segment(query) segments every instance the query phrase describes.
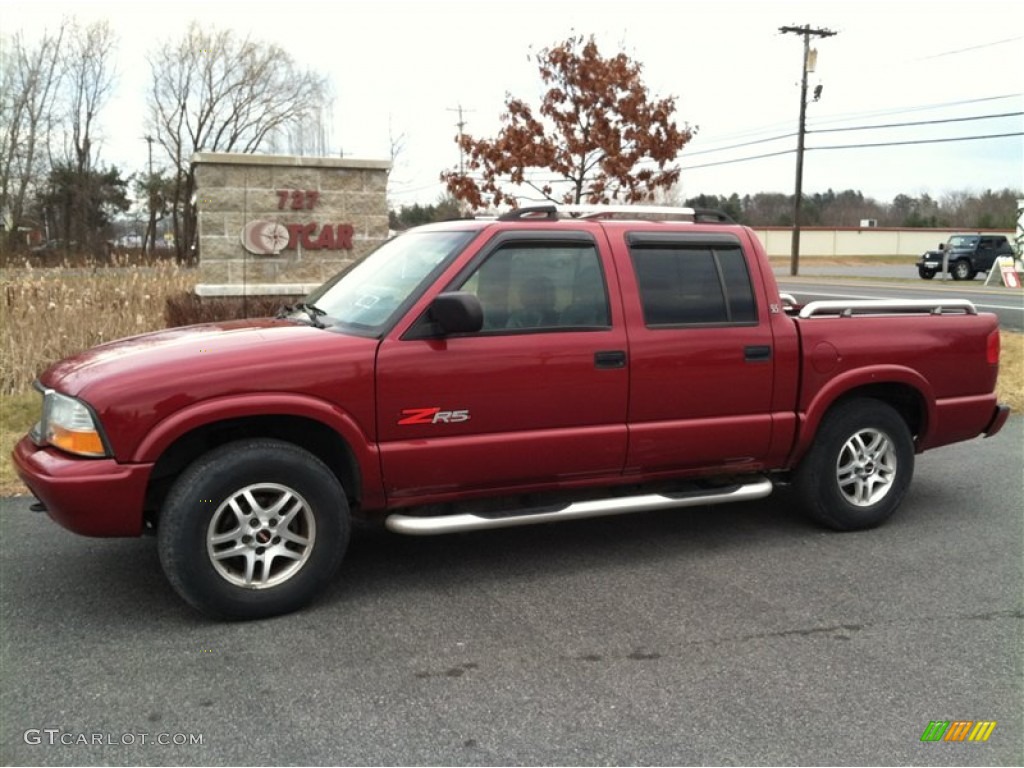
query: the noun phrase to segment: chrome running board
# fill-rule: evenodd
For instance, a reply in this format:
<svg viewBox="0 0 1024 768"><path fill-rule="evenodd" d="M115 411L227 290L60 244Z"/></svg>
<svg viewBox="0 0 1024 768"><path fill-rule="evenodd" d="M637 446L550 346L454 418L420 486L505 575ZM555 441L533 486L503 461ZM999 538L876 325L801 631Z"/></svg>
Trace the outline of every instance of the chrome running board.
<svg viewBox="0 0 1024 768"><path fill-rule="evenodd" d="M748 483L731 485L716 490L704 490L675 494L652 494L591 500L570 503L556 509L545 508L541 511L504 512L490 516L467 513L433 516L414 516L395 513L386 518L385 524L390 531L408 535L433 535L529 525L620 514L726 503L765 498L771 493L774 484L765 477Z"/></svg>

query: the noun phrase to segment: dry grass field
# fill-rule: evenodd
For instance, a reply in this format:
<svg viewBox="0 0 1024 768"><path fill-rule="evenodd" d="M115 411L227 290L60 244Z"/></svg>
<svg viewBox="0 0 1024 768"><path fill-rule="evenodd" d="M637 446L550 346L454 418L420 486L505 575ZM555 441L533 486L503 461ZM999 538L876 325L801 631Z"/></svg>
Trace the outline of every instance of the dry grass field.
<svg viewBox="0 0 1024 768"><path fill-rule="evenodd" d="M95 267L72 265L54 268L4 268L0 274L0 495L24 491L13 472L9 456L14 445L38 417L39 397L31 388L34 378L52 362L105 341L161 329L164 325L164 311L168 298L191 290L195 283L194 272L170 262L159 262L150 266L118 267Z"/></svg>
<svg viewBox="0 0 1024 768"><path fill-rule="evenodd" d="M3 319L0 360L0 393L11 394L27 391L38 373L53 361L103 342L163 328L167 297L191 290L195 282L194 272L170 262L162 262L152 266L115 268L105 267L24 268L4 270L0 283L0 315Z"/></svg>
<svg viewBox="0 0 1024 768"><path fill-rule="evenodd" d="M1009 404L1016 414L1024 413L1024 334L1002 331L1001 336L1001 347L1000 370L998 388L1001 401Z"/></svg>
<svg viewBox="0 0 1024 768"><path fill-rule="evenodd" d="M13 473L9 456L14 445L38 417L38 395L31 390L32 381L48 364L101 342L164 328L166 300L191 290L195 282L195 272L168 262L159 262L150 266L121 267L7 268L0 273L0 425L0 495L25 492ZM1024 335L1003 332L1000 398L1011 405L1017 413L1024 411Z"/></svg>

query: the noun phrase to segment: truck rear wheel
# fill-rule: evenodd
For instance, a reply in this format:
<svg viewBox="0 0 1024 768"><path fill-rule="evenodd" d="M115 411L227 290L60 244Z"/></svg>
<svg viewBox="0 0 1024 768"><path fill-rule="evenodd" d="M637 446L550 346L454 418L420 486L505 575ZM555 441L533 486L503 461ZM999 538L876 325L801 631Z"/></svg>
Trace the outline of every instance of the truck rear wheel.
<svg viewBox="0 0 1024 768"><path fill-rule="evenodd" d="M226 444L197 459L176 481L167 498L158 523L158 551L165 574L176 591L195 608L215 618L240 619L262 618L294 611L312 599L339 568L349 537L349 512L345 495L336 477L317 457L290 443L266 439L251 439Z"/></svg>
<svg viewBox="0 0 1024 768"><path fill-rule="evenodd" d="M859 398L841 404L825 416L810 449L795 473L795 487L806 512L818 522L837 530L854 530L870 528L881 524L895 512L909 487L914 467L913 441L908 426L895 410L883 402L867 398Z"/></svg>

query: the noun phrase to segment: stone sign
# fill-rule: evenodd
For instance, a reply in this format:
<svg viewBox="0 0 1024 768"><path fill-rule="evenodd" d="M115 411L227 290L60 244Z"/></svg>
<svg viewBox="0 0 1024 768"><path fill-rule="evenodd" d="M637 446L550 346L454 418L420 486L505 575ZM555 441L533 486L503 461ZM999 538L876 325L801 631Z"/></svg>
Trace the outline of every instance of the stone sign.
<svg viewBox="0 0 1024 768"><path fill-rule="evenodd" d="M261 295L301 295L372 250L389 236L386 185L391 162L356 159L198 152L192 159L195 170L199 244L199 296Z"/></svg>

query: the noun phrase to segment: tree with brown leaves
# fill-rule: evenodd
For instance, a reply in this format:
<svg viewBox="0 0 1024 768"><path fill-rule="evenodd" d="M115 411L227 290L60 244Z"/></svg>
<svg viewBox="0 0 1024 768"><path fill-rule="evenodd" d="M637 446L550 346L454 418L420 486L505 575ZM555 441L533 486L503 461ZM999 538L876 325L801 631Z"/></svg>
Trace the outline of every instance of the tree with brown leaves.
<svg viewBox="0 0 1024 768"><path fill-rule="evenodd" d="M504 205L517 206L517 189L529 188L547 200L574 203L636 202L651 198L656 189L667 189L677 182L681 170L672 163L696 131L687 124L680 128L674 121L675 97L653 100L641 78L642 66L621 52L610 58L602 57L593 38L572 37L554 47L541 50L535 57L543 83L549 86L536 115L529 104L508 94L502 128L495 139L477 139L465 133L456 139L464 158L463 168L440 174L451 194L475 208Z"/></svg>

